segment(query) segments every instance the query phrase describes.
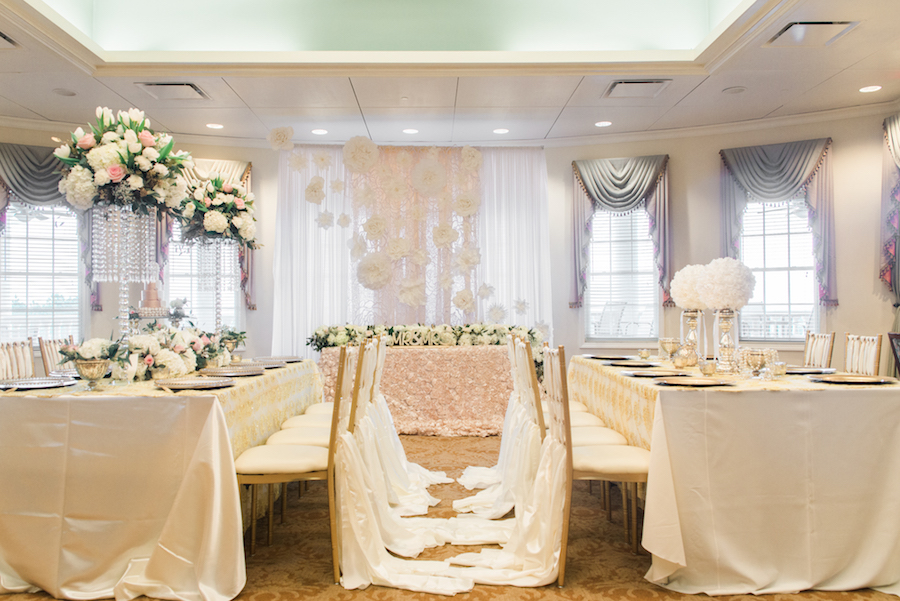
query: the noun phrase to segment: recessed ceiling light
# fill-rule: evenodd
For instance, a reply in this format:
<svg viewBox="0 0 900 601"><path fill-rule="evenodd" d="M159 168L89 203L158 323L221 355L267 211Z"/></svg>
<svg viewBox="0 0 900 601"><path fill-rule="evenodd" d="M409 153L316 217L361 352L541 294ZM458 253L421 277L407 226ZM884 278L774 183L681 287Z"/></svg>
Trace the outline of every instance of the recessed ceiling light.
<svg viewBox="0 0 900 601"><path fill-rule="evenodd" d="M207 126L205 127L212 129L223 129L225 125L214 123L209 123L205 125Z"/></svg>
<svg viewBox="0 0 900 601"><path fill-rule="evenodd" d="M406 134L415 134L419 133L419 130L412 128L409 128L401 130Z"/></svg>
<svg viewBox="0 0 900 601"><path fill-rule="evenodd" d="M722 90L722 93L731 95L744 93L748 89L743 86L732 86L734 87L729 87Z"/></svg>
<svg viewBox="0 0 900 601"><path fill-rule="evenodd" d="M878 85L871 85L873 86L868 86L860 88L858 92L865 93L869 93L876 92L882 89L882 86Z"/></svg>
<svg viewBox="0 0 900 601"><path fill-rule="evenodd" d="M608 127L612 125L612 121L601 121L594 123L595 127L601 128Z"/></svg>
<svg viewBox="0 0 900 601"><path fill-rule="evenodd" d="M76 96L76 92L68 89L62 88L57 88L52 90L52 92L58 95L67 97L71 97Z"/></svg>
<svg viewBox="0 0 900 601"><path fill-rule="evenodd" d="M505 128L498 128L493 130L493 133L498 134L505 134L509 133L509 130Z"/></svg>
<svg viewBox="0 0 900 601"><path fill-rule="evenodd" d="M62 143L62 141L59 137L55 136L50 137L51 141L58 143Z"/></svg>
<svg viewBox="0 0 900 601"><path fill-rule="evenodd" d="M325 135L329 132L328 131L324 129L313 129L315 130L311 130L311 133L315 135Z"/></svg>

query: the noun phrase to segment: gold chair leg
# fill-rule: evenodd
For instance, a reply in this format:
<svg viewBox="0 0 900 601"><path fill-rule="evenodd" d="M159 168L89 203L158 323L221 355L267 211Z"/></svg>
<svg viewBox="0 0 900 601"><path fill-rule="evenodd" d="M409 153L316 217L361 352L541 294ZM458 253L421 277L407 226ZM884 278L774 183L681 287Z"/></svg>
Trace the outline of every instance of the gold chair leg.
<svg viewBox="0 0 900 601"><path fill-rule="evenodd" d="M637 556L639 545L638 538L637 501L637 483L630 483L626 485L630 488L630 496L632 497L631 518L632 553Z"/></svg>
<svg viewBox="0 0 900 601"><path fill-rule="evenodd" d="M271 483L267 485L268 487L268 522L267 545L272 546L274 535L274 521L273 517L274 509L274 488L275 484Z"/></svg>
<svg viewBox="0 0 900 601"><path fill-rule="evenodd" d="M280 523L284 525L285 519L285 515L287 503L287 489L288 483L282 483L281 494L281 500Z"/></svg>
<svg viewBox="0 0 900 601"><path fill-rule="evenodd" d="M257 512L257 484L250 484L251 503L250 524L251 524L250 545L250 554L251 556L255 554L256 546L257 522L256 512Z"/></svg>

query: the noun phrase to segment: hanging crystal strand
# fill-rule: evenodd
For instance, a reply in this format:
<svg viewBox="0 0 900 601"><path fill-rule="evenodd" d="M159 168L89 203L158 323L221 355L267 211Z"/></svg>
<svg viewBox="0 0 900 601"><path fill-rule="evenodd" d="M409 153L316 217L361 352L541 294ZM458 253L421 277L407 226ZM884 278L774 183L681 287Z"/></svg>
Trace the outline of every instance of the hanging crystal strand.
<svg viewBox="0 0 900 601"><path fill-rule="evenodd" d="M119 225L117 236L119 243L117 261L118 265L119 299L119 321L121 337L126 340L129 336L130 330L128 318L129 310L129 274L131 267L130 263L131 255L129 249L131 242L129 234L133 229L130 221L131 211L126 211L121 207L117 206L111 209L117 213L117 221Z"/></svg>
<svg viewBox="0 0 900 601"><path fill-rule="evenodd" d="M222 261L222 248L224 241L220 239L215 241L215 261L216 265L215 274L215 332L221 335L222 323L222 294L221 283Z"/></svg>

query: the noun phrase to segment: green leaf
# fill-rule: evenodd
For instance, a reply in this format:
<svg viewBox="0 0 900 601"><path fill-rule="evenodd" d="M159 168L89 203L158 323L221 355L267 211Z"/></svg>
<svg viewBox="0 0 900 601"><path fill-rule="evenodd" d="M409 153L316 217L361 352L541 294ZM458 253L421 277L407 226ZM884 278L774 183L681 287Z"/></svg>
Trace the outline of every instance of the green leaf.
<svg viewBox="0 0 900 601"><path fill-rule="evenodd" d="M174 145L174 138L170 138L169 142L160 152L157 162L164 162L171 152Z"/></svg>

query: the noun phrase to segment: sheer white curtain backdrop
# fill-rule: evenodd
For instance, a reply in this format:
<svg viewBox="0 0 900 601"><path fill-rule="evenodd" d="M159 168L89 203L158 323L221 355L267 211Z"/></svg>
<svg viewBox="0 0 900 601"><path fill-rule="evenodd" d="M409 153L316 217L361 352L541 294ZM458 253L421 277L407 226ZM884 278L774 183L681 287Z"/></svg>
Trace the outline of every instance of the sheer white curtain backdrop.
<svg viewBox="0 0 900 601"><path fill-rule="evenodd" d="M345 228L338 224L339 215L354 215L349 173L342 165L342 146L302 146L291 152L283 151L280 156L276 238L274 244L273 353L312 357L316 354L305 344L317 327L346 324L367 325L372 323L371 307L363 301L371 292L360 285L356 278L356 261L352 260L348 244L361 225L356 222ZM491 321L540 328L548 332L551 322L550 266L545 251L549 246L547 181L544 151L540 148L482 148L483 162L481 176L482 202L478 216L475 244L480 247L481 261L474 273L473 290L477 302L474 316L465 322ZM325 180L325 197L319 205L306 201L306 188L317 175ZM296 154L321 157L323 152L331 157L330 165L323 169L324 160L311 161L299 171L290 166L297 163ZM324 229L316 221L325 210L333 214L334 225ZM493 293L485 299L476 294L483 283L493 286ZM375 314L374 323L396 326ZM340 192L330 184L334 181L345 182ZM462 325L464 321L454 312L453 325Z"/></svg>

